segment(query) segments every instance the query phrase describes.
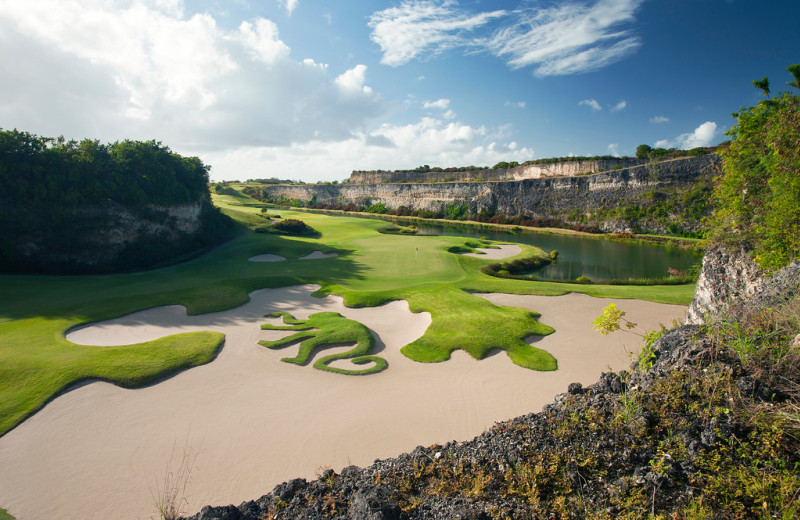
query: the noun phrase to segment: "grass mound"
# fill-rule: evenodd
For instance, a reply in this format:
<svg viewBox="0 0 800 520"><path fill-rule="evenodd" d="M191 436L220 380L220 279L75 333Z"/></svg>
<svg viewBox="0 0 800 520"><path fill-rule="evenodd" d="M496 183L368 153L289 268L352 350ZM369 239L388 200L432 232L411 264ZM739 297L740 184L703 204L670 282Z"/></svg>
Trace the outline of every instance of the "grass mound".
<svg viewBox="0 0 800 520"><path fill-rule="evenodd" d="M314 354L316 349L356 342L356 346L347 352L338 353L322 357L315 362L313 367L320 370L349 375L364 375L377 373L386 369L388 364L384 358L370 354L375 347L375 339L369 329L359 322L345 318L336 312L322 312L313 314L306 320L297 320L287 312L278 312L266 315L270 317L282 317L286 326L278 326L270 324L261 324L262 330L286 330L297 331L296 333L276 341L259 341L261 345L273 349L283 347L300 340L298 355L290 358L282 358L282 361L304 366ZM359 365L373 364L373 366L361 370L345 369L329 365L339 359L348 359L353 363Z"/></svg>
<svg viewBox="0 0 800 520"><path fill-rule="evenodd" d="M43 406L52 397L70 386L87 379L100 379L128 388L142 387L187 368L201 365L213 361L224 342L224 335L213 332L200 332L172 335L153 341L133 345L101 347L77 345L64 339L64 333L69 327L68 321L34 318L5 324L1 329L6 342L0 350L0 432L4 433Z"/></svg>
<svg viewBox="0 0 800 520"><path fill-rule="evenodd" d="M398 234L413 235L417 234L418 230L414 225L408 227L396 225L390 225L390 226L379 228L377 231L383 234Z"/></svg>
<svg viewBox="0 0 800 520"><path fill-rule="evenodd" d="M319 232L309 226L305 222L295 219L285 219L266 225L258 227L254 230L258 233L271 233L290 236L318 236Z"/></svg>

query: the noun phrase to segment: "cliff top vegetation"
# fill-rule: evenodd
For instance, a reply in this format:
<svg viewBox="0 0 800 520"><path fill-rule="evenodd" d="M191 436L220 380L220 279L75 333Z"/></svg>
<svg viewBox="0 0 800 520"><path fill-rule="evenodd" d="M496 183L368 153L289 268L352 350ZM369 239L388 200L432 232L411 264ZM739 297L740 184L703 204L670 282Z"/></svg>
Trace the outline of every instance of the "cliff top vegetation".
<svg viewBox="0 0 800 520"><path fill-rule="evenodd" d="M516 161L501 161L492 166L480 166L440 167L436 166L432 167L426 164L407 170L400 169L392 171L388 170L353 170L353 174L374 173L448 173L487 170L509 169L520 166L541 165L587 161L598 161L603 160L612 161L616 160L621 161L633 159L664 159L705 155L716 152L719 147L699 147L688 150L682 150L674 148L667 149L658 147L654 148L646 144L642 144L637 147L636 157L607 155L591 156L571 156L553 157L530 160L520 163Z"/></svg>
<svg viewBox="0 0 800 520"><path fill-rule="evenodd" d="M747 250L762 268L775 271L800 257L800 141L800 63L787 68L794 80L786 84L792 89L771 97L768 77L753 82L756 87L762 90L766 99L751 107L744 107L734 114L738 121L728 133L732 138L730 145L722 151L724 175L719 178L715 192L711 236L715 240L728 246Z"/></svg>
<svg viewBox="0 0 800 520"><path fill-rule="evenodd" d="M85 139L81 141L42 137L24 131L0 129L0 199L6 204L21 204L26 206L44 204L66 207L97 203L109 199L124 205L173 204L192 202L206 196L208 189L208 173L210 168L197 157L183 157L155 140L145 141L126 140L102 145L99 140Z"/></svg>
<svg viewBox="0 0 800 520"><path fill-rule="evenodd" d="M25 131L0 129L0 271L54 273L109 272L157 266L194 254L229 237L235 232L233 223L211 205L208 190L209 167L198 158L181 156L155 140L145 141L128 140L106 144L90 139L80 141L43 137ZM191 208L180 208L191 203Z"/></svg>

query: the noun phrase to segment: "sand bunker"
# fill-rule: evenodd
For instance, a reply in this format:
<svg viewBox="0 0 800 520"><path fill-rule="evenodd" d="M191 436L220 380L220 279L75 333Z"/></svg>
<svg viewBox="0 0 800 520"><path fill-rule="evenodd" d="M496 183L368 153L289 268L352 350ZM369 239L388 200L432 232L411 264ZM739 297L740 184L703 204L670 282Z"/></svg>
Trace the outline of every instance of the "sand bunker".
<svg viewBox="0 0 800 520"><path fill-rule="evenodd" d="M336 257L339 255L335 252L328 253L324 253L320 251L315 251L299 259L301 260L322 259Z"/></svg>
<svg viewBox="0 0 800 520"><path fill-rule="evenodd" d="M286 260L286 258L282 256L270 254L264 254L251 257L248 260L252 262L278 262Z"/></svg>
<svg viewBox="0 0 800 520"><path fill-rule="evenodd" d="M0 439L0 504L19 519L156 518L151 494L175 450L174 470L185 447L199 453L187 489L186 511L194 513L207 504L236 504L261 496L279 483L295 477L313 478L318 467L330 466L338 471L349 464L363 465L424 445L471 438L499 421L538 410L575 380L590 385L604 370L628 367L628 353L638 351L640 339L621 330L605 337L593 332L590 323L610 301L573 294L559 297L485 295L496 304L531 308L542 313L541 321L555 327L557 332L535 343L558 358L559 371L539 374L513 365L503 352L477 362L463 352L455 352L450 361L436 364L415 363L401 355L398 349L423 334L430 323L430 315L409 313L407 302L394 302L377 308L348 309L338 297L313 298L314 285L254 292L249 304L228 311L189 317L180 306L151 309L70 332L68 340L85 344L109 345L145 341L176 332L213 329L226 333L226 344L215 362L188 370L150 387L128 391L105 382L86 383L54 399L45 408ZM389 368L379 374L357 377L333 374L281 362L279 358L295 354L297 346L273 351L256 344L261 339L276 339L290 333L260 330L264 313L286 311L301 319L319 311L336 311L369 327L377 336L378 354L388 360ZM614 300L630 319L647 329L683 316L686 308L631 300Z"/></svg>
<svg viewBox="0 0 800 520"><path fill-rule="evenodd" d="M502 245L498 245L497 248L475 248L479 251L483 252L483 254L477 253L462 253L468 256L472 256L485 259L491 259L495 260L508 258L516 255L521 252L521 248L519 245L511 244L506 244Z"/></svg>

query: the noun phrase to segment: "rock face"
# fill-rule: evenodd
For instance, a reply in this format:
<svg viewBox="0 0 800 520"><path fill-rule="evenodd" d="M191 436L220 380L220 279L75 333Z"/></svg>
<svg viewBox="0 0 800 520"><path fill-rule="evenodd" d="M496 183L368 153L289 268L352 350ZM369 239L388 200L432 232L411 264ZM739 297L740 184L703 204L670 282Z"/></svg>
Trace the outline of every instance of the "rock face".
<svg viewBox="0 0 800 520"><path fill-rule="evenodd" d="M231 230L231 222L212 205L209 197L191 203L167 206L151 205L140 207L128 207L108 199L101 204L60 210L48 209L53 213L46 215L34 212L11 217L27 222L38 222L38 225L18 228L13 242L4 245L0 268L14 272L79 273L95 273L144 268L159 264L222 240ZM38 221L45 218L50 219L48 223Z"/></svg>
<svg viewBox="0 0 800 520"><path fill-rule="evenodd" d="M720 162L716 154L698 157L682 158L651 165L643 165L584 176L535 178L513 181L387 184L313 185L265 186L264 193L269 200L296 199L306 202L344 206L350 203L365 207L379 203L395 209L403 206L412 210L442 211L447 204L466 203L473 214L485 211L509 216L522 215L532 218L546 218L576 210L593 211L629 205L648 204L647 195L658 188L692 186L700 179L710 179L719 172Z"/></svg>
<svg viewBox="0 0 800 520"><path fill-rule="evenodd" d="M744 250L733 251L719 246L711 246L704 256L701 273L698 279L694 298L687 313L686 324L702 325L706 323L706 316L719 315L727 311L733 306L740 306L744 304L766 307L784 304L786 295L795 293L800 286L800 261L796 261L792 264L769 277L756 264Z"/></svg>
<svg viewBox="0 0 800 520"><path fill-rule="evenodd" d="M686 323L700 325L706 322L705 316L709 314L718 314L728 309L732 303L752 296L763 273L744 250L733 251L717 246L712 246L707 251L703 259L702 268L697 284L694 298L688 310Z"/></svg>
<svg viewBox="0 0 800 520"><path fill-rule="evenodd" d="M480 180L485 181L509 181L559 176L569 176L582 175L617 169L627 168L644 164L647 160L635 159L603 159L599 160L569 161L547 164L539 164L523 165L512 168L483 169L464 171L422 172L412 171L404 171L390 172L386 171L366 172L353 172L350 177L350 184L412 183L467 182Z"/></svg>

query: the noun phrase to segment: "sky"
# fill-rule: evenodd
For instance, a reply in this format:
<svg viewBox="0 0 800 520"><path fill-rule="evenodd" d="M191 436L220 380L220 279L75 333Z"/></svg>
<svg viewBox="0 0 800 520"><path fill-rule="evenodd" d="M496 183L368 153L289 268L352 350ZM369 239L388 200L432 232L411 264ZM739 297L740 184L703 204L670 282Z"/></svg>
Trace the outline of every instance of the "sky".
<svg viewBox="0 0 800 520"><path fill-rule="evenodd" d="M21 130L49 137L106 141L155 139L181 154L200 157L210 167L212 181L278 177L309 182L345 180L353 170L404 169L420 166L491 166L499 162L576 155L634 155L637 145L684 148L719 144L735 121L730 114L763 98L750 82L768 75L774 93L788 88L786 66L800 62L800 2L794 0L31 0L0 0L0 128Z"/></svg>

